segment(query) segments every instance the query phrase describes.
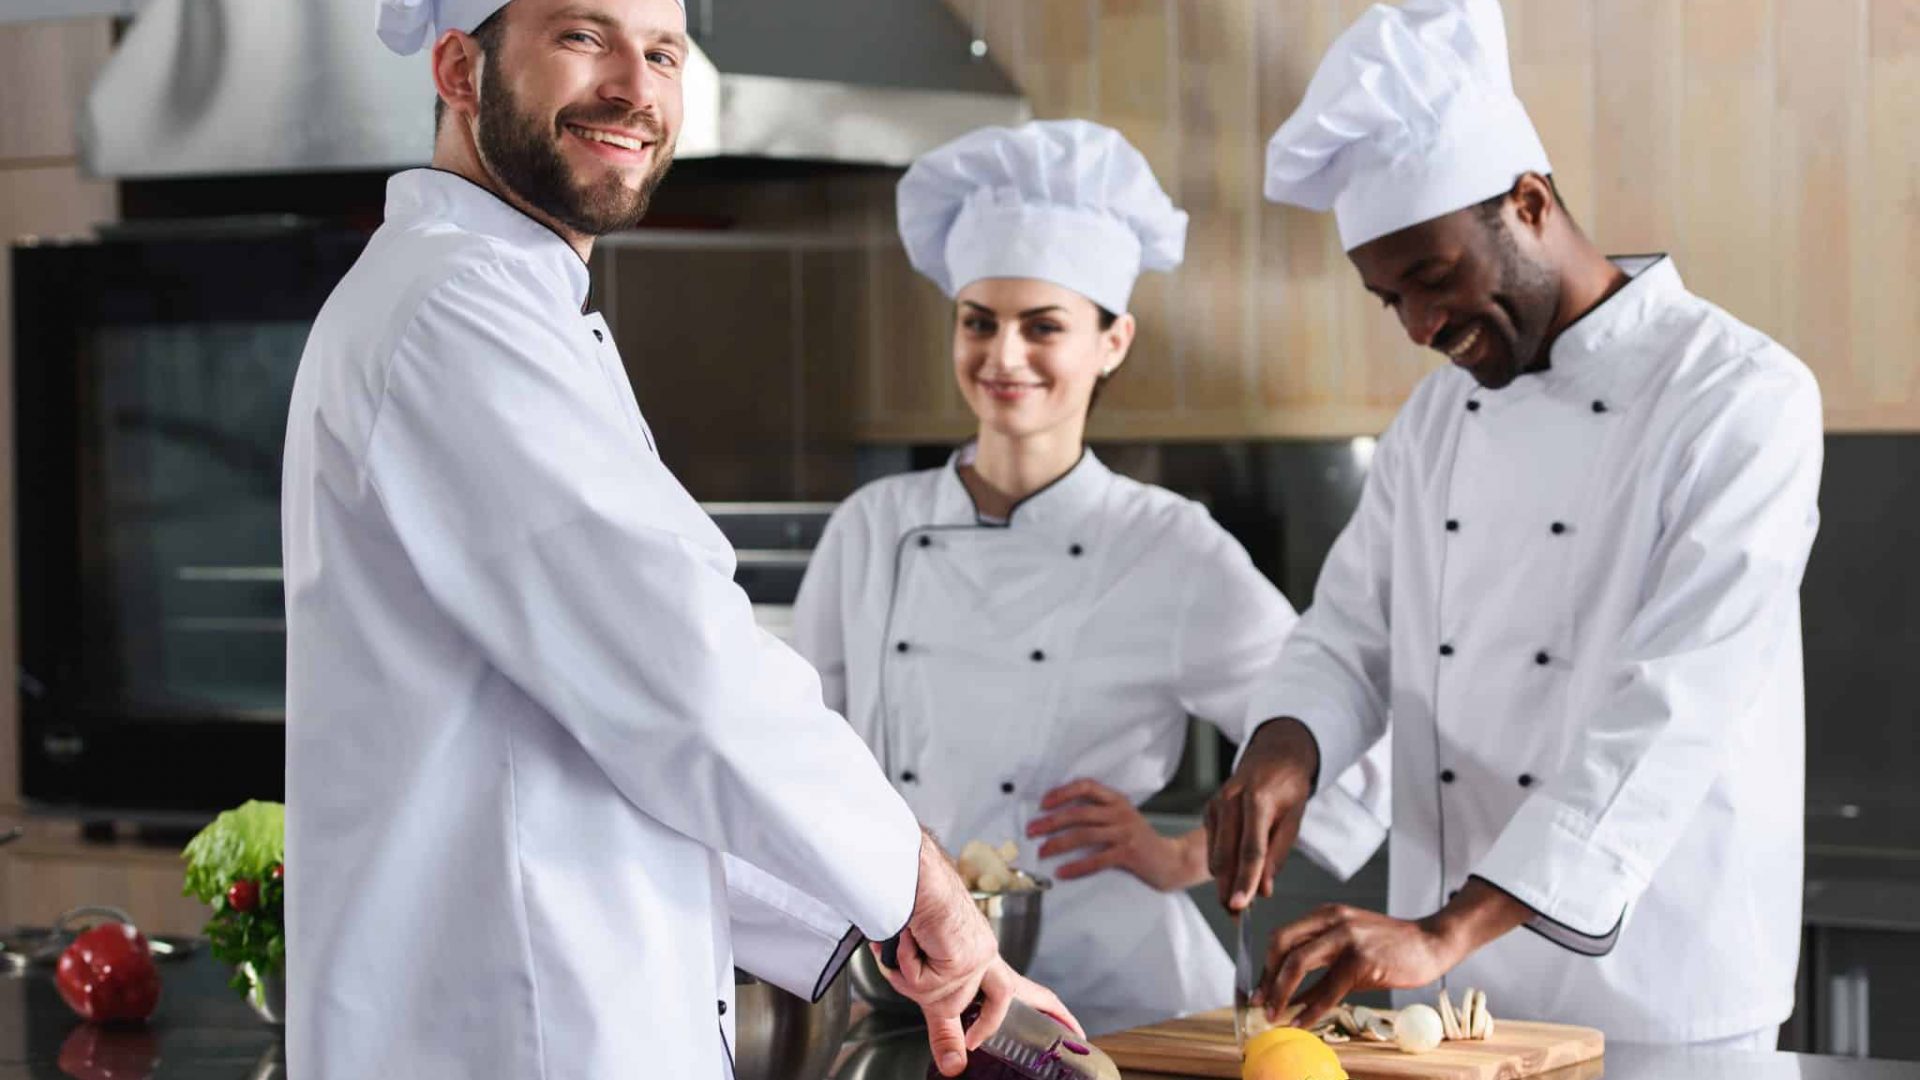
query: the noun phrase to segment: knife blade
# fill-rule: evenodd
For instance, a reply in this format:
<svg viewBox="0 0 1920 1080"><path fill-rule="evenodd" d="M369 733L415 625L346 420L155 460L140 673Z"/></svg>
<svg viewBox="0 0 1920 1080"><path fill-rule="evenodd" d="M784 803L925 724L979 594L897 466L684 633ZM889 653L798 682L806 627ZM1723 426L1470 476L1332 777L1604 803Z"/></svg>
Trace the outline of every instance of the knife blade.
<svg viewBox="0 0 1920 1080"><path fill-rule="evenodd" d="M1258 985L1259 970L1253 958L1251 918L1247 910L1233 915L1233 928L1236 937L1234 1003L1234 1025L1237 1046L1243 1051L1251 1034L1249 1029L1253 1010L1253 997Z"/></svg>

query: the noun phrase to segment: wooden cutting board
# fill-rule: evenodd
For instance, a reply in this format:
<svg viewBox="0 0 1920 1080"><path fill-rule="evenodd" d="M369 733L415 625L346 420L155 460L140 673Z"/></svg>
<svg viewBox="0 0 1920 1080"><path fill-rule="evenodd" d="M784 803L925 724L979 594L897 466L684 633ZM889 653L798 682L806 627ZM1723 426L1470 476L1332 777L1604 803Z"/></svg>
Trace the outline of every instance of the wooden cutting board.
<svg viewBox="0 0 1920 1080"><path fill-rule="evenodd" d="M1516 1080L1602 1058L1605 1036L1598 1030L1564 1025L1497 1020L1494 1038L1483 1042L1448 1041L1429 1053L1414 1055L1380 1044L1350 1043L1333 1047L1352 1080ZM1094 1040L1124 1071L1236 1080L1241 1076L1241 1060L1233 1032L1232 1010L1224 1009L1116 1033Z"/></svg>

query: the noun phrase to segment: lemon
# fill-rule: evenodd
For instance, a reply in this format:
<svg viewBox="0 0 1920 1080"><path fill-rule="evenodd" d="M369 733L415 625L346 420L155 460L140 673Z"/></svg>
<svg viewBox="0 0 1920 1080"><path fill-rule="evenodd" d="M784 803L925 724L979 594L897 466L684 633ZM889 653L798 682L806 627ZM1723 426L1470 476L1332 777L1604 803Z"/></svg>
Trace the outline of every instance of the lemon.
<svg viewBox="0 0 1920 1080"><path fill-rule="evenodd" d="M1242 1074L1243 1080L1349 1080L1336 1055L1326 1043L1309 1031L1288 1027L1276 1027L1260 1033L1249 1040L1246 1046Z"/></svg>

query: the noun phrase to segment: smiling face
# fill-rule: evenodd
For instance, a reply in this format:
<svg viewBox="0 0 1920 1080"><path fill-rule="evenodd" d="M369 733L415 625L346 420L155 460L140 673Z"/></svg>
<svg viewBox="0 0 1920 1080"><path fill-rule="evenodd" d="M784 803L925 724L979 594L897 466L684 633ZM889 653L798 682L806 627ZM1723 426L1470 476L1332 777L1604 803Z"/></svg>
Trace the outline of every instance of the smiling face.
<svg viewBox="0 0 1920 1080"><path fill-rule="evenodd" d="M1082 432L1095 389L1103 377L1124 362L1135 328L1131 315L1121 315L1103 329L1101 309L1078 292L1040 280L1004 278L976 281L957 292L952 359L959 388L983 428L1015 439L1053 432Z"/></svg>
<svg viewBox="0 0 1920 1080"><path fill-rule="evenodd" d="M476 151L485 168L506 190L566 228L589 238L630 227L643 218L653 192L669 168L683 113L681 79L688 53L684 14L676 0L512 0L496 17L506 20L478 83Z"/></svg>
<svg viewBox="0 0 1920 1080"><path fill-rule="evenodd" d="M1543 367L1562 290L1561 277L1540 245L1538 190L1551 192L1541 180L1537 185L1524 182L1514 193L1395 232L1354 249L1349 255L1365 286L1398 315L1409 337L1417 344L1436 349L1487 389L1502 389L1520 375Z"/></svg>

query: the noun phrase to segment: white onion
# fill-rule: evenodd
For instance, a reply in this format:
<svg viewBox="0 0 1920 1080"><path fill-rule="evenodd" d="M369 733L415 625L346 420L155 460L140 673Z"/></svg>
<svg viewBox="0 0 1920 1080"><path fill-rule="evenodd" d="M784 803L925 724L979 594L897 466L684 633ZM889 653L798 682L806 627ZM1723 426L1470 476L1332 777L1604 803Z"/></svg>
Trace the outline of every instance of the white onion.
<svg viewBox="0 0 1920 1080"><path fill-rule="evenodd" d="M1439 1014L1432 1008L1423 1004L1415 1004L1401 1010L1394 1024L1395 1041L1400 1050L1410 1053L1423 1053L1438 1047L1443 1040L1443 1025Z"/></svg>

